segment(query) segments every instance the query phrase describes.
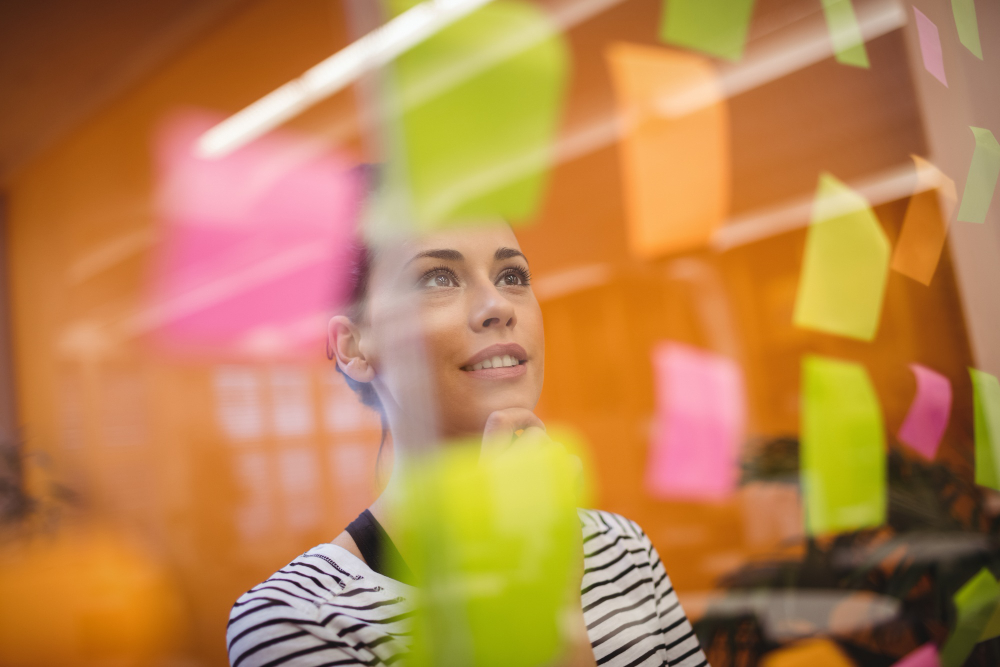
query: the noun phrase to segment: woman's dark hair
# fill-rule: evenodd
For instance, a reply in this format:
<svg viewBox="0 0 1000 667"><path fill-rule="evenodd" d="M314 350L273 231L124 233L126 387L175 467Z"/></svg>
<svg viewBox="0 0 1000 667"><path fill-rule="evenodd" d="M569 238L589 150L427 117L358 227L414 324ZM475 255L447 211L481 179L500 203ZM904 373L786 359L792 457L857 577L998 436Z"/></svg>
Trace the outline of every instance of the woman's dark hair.
<svg viewBox="0 0 1000 667"><path fill-rule="evenodd" d="M348 263L346 299L344 312L352 321L360 321L365 315L365 302L367 298L371 268L374 258L374 252L359 236L347 249L345 256ZM381 425L381 438L379 452L379 460L386 439L388 428L385 410L372 383L359 382L351 378L335 362L335 368L344 378L349 387L358 397L362 404L371 408L379 414ZM365 164L354 168L366 191L366 202L375 195L378 188L378 166ZM332 361L335 357L334 352L327 338L327 357Z"/></svg>

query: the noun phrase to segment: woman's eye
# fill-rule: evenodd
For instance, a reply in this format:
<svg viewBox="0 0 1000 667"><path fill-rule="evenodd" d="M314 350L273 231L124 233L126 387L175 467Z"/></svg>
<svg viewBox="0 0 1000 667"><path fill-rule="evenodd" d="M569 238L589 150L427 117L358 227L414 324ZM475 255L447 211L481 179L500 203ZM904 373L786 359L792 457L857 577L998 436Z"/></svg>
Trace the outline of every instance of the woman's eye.
<svg viewBox="0 0 1000 667"><path fill-rule="evenodd" d="M515 286L523 284L521 279L518 275L514 274L507 274L501 278L504 285L509 286Z"/></svg>
<svg viewBox="0 0 1000 667"><path fill-rule="evenodd" d="M498 278L497 283L498 285L506 287L521 286L527 286L529 283L529 279L527 274L524 270L516 269L503 274Z"/></svg>
<svg viewBox="0 0 1000 667"><path fill-rule="evenodd" d="M421 286L427 288L444 288L458 286L454 276L447 273L441 272L428 275L423 278L421 282Z"/></svg>

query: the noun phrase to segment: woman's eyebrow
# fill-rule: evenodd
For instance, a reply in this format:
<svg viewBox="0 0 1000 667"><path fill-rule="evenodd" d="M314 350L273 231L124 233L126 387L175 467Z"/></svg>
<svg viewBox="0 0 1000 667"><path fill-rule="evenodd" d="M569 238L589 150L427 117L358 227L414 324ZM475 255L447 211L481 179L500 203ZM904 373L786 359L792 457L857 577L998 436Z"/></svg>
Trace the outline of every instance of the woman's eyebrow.
<svg viewBox="0 0 1000 667"><path fill-rule="evenodd" d="M494 257L495 261L499 261L519 256L527 262L527 259L523 253L517 249L506 247L501 247L496 250Z"/></svg>
<svg viewBox="0 0 1000 667"><path fill-rule="evenodd" d="M464 256L459 251L452 249L431 249L433 250L424 251L417 254L407 261L407 265L418 259L427 257L455 261L464 261Z"/></svg>

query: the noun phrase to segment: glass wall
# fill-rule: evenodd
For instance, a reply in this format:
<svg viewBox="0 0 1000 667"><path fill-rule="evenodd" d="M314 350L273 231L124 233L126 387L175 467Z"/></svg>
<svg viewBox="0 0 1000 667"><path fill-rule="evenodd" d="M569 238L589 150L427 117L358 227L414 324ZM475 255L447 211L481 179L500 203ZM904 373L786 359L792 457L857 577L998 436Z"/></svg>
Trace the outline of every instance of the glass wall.
<svg viewBox="0 0 1000 667"><path fill-rule="evenodd" d="M1000 5L986 0L524 0L469 1L259 0L233 13L17 171L6 186L6 243L18 426L0 536L0 663L7 665L225 665L227 616L235 599L305 550L332 539L379 494L393 466L393 442L326 357L327 321L346 303L350 239L405 239L494 217L509 221L530 264L545 331L545 383L536 414L579 433L595 506L636 520L656 546L711 665L891 665L916 651L909 664L1000 664L1000 383L1000 208L992 199L1000 167ZM372 206L357 166L377 164L385 196Z"/></svg>

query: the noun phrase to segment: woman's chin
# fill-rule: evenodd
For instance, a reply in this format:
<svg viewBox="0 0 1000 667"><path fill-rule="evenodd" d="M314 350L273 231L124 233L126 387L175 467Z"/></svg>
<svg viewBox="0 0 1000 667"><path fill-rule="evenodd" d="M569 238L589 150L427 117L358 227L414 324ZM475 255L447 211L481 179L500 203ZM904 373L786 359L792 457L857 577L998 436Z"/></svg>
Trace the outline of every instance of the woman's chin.
<svg viewBox="0 0 1000 667"><path fill-rule="evenodd" d="M442 415L441 430L444 440L481 440L488 418L496 411L514 408L533 410L537 400L523 400L489 401L473 407L466 403L467 410L463 410L462 414L450 414L446 413Z"/></svg>

